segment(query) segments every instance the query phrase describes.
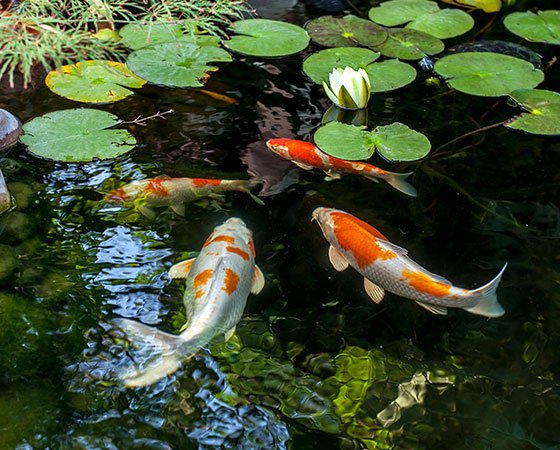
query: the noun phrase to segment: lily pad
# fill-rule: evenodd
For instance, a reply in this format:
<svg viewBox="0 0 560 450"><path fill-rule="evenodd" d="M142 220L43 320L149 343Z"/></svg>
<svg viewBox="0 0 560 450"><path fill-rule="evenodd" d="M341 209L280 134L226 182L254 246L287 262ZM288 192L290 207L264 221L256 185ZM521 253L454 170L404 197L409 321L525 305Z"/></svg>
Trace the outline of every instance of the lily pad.
<svg viewBox="0 0 560 450"><path fill-rule="evenodd" d="M410 84L417 77L417 72L415 68L408 64L395 59L392 59L368 65L365 69L369 76L371 87L370 92L384 92L394 90Z"/></svg>
<svg viewBox="0 0 560 450"><path fill-rule="evenodd" d="M364 68L378 58L380 54L364 48L344 47L325 49L313 54L304 61L303 65L303 69L306 75L317 84L321 84L323 81L328 82L329 75L333 69L338 67L343 68L348 66L356 70L360 68Z"/></svg>
<svg viewBox="0 0 560 450"><path fill-rule="evenodd" d="M193 44L183 43L166 43L164 44L157 44L134 51L127 60L127 64L131 71L152 83L172 87L199 87L203 85L202 81L207 77L209 72L218 70L216 66L209 65L209 62L228 62L232 59L230 54L221 48L210 46L201 47Z"/></svg>
<svg viewBox="0 0 560 450"><path fill-rule="evenodd" d="M396 122L386 126L380 126L371 132L372 140L379 154L385 159L392 162L397 161L414 161L425 157L429 152L431 148L431 143L425 135L410 128L402 123Z"/></svg>
<svg viewBox="0 0 560 450"><path fill-rule="evenodd" d="M517 89L532 88L542 82L544 78L543 72L537 69L530 63L511 56L494 53L476 52L455 54L444 57L437 61L434 67L435 72L446 79L447 83L454 89L468 94L482 96L499 96L506 95Z"/></svg>
<svg viewBox="0 0 560 450"><path fill-rule="evenodd" d="M500 11L502 6L502 0L446 0L442 0L443 2L448 3L453 5L465 7L469 9L480 9L487 13L492 13ZM512 0L503 0L507 4L511 3ZM513 0L514 2L517 0Z"/></svg>
<svg viewBox="0 0 560 450"><path fill-rule="evenodd" d="M195 44L201 46L209 45L218 46L221 40L216 36L196 34L193 26L184 22L177 22L175 23L131 23L124 26L119 32L122 44L134 50L157 44L179 42Z"/></svg>
<svg viewBox="0 0 560 450"><path fill-rule="evenodd" d="M358 18L352 15L348 15L341 18L330 16L325 16L309 21L305 28L313 41L321 45L328 47L351 47L360 45L370 47L379 45L387 39L387 31L382 27L368 20Z"/></svg>
<svg viewBox="0 0 560 450"><path fill-rule="evenodd" d="M101 60L91 60L63 66L59 69L49 72L45 80L47 87L56 94L74 101L90 103L107 103L121 100L133 94L129 88L140 88L147 82L132 73L125 64L117 62Z"/></svg>
<svg viewBox="0 0 560 450"><path fill-rule="evenodd" d="M427 137L403 124L398 122L385 126L380 126L370 132L364 130L364 128L337 122L331 122L318 129L314 136L315 143L322 150L329 155L348 160L360 160L367 159L372 156L375 150L385 159L389 161L412 161L420 159L427 155L431 149L431 145Z"/></svg>
<svg viewBox="0 0 560 450"><path fill-rule="evenodd" d="M224 41L224 45L234 51L245 55L267 57L274 57L285 56L300 52L308 46L309 42L309 37L306 31L299 26L288 23L266 19L248 19L234 22L230 27L230 31L237 34L228 41Z"/></svg>
<svg viewBox="0 0 560 450"><path fill-rule="evenodd" d="M390 57L408 60L413 60L420 59L428 55L433 55L441 52L444 48L443 42L439 39L426 33L409 29L390 29L388 39L382 44L373 48L374 50L378 51L385 56Z"/></svg>
<svg viewBox="0 0 560 450"><path fill-rule="evenodd" d="M375 149L367 139L369 134L364 128L338 122L330 122L319 128L314 135L315 144L322 150L329 155L343 159L352 160L361 160L370 158L373 154Z"/></svg>
<svg viewBox="0 0 560 450"><path fill-rule="evenodd" d="M513 13L505 17L504 22L505 27L511 32L529 41L536 42L542 42L556 45L560 45L560 10L547 10L545 11L538 11L536 14L530 11Z"/></svg>
<svg viewBox="0 0 560 450"><path fill-rule="evenodd" d="M511 122L505 125L510 128L525 131L529 133L543 135L560 135L560 94L554 91L531 89L514 90L510 95L513 100L527 111Z"/></svg>
<svg viewBox="0 0 560 450"><path fill-rule="evenodd" d="M371 20L382 25L391 27L400 25L416 19L423 15L440 11L439 5L435 2L426 0L392 0L381 3L379 7L370 8L368 16Z"/></svg>
<svg viewBox="0 0 560 450"><path fill-rule="evenodd" d="M469 14L463 11L455 9L444 9L436 13L423 15L406 25L407 28L425 32L440 39L446 39L462 35L472 29L474 25L474 20Z"/></svg>
<svg viewBox="0 0 560 450"><path fill-rule="evenodd" d="M110 128L121 123L117 117L107 112L99 110L82 108L56 111L36 118L27 123L23 126L24 134L20 141L29 147L29 151L38 156L49 159L68 162L85 162L100 159L114 158L131 150L136 144L136 140L127 130Z"/></svg>

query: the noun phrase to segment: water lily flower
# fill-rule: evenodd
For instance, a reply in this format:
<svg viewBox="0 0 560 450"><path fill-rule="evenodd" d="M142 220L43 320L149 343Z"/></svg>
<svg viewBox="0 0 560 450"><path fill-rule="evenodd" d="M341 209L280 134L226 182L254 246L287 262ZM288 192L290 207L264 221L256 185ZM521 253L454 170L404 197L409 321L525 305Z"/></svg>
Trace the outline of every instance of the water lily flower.
<svg viewBox="0 0 560 450"><path fill-rule="evenodd" d="M344 109L361 109L366 107L370 97L370 82L369 77L365 70L360 68L357 71L352 68L347 66L346 68L335 68L329 75L329 85L325 82L322 83L326 93L330 100L336 105Z"/></svg>

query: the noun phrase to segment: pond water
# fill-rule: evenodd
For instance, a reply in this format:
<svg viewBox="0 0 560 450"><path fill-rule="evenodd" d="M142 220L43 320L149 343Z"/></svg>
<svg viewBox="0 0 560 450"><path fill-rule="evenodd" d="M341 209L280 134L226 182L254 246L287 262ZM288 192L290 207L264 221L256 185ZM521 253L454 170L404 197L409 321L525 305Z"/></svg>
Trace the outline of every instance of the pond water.
<svg viewBox="0 0 560 450"><path fill-rule="evenodd" d="M560 282L559 237L560 142L498 127L433 152L421 163L390 165L374 158L373 162L395 171L411 171L420 196L412 199L383 184L352 175L327 183L319 173L304 172L267 151L264 142L271 137L309 138L329 105L322 91L301 74L301 54L283 59L237 58L211 77L206 89L239 99L235 105L193 90L144 87L138 95L102 108L126 120L173 108L167 119L129 127L141 145L119 160L80 164L62 164L37 159L17 145L0 162L17 207L0 217L0 449L125 449L256 448L329 449L342 448L542 449L560 447ZM227 343L200 350L180 372L148 388L127 390L110 377L111 367L128 356L110 320L126 316L174 333L183 324L182 283L170 282L166 273L172 264L199 250L212 228L229 217L240 217L254 230L258 263L267 277L265 289L257 296L251 295L235 336ZM507 314L499 319L488 319L453 309L448 316L435 316L408 300L390 294L379 306L369 301L356 271L335 272L327 260L327 243L310 215L317 206L339 207L373 224L424 266L466 288L478 287L494 277L506 260L509 264L497 294ZM407 88L373 96L369 113L370 126L400 121L429 136L434 149L467 132L505 119L516 112L501 99L479 98L448 92L423 82L430 74L419 70L419 78ZM154 220L103 206L103 194L129 181L161 175L218 178L247 178L249 172L266 180L263 207L240 193L228 194L226 202L204 201L189 205L184 218L162 208ZM4 92L0 105L25 121L50 111L77 106L39 87L25 94ZM261 2L263 15L298 23L326 13L320 2ZM558 87L558 63L548 70L544 88ZM510 38L497 22L483 38ZM519 7L553 7L555 2L524 2ZM550 61L554 49L529 44ZM481 13L476 15L478 30L491 18ZM352 1L353 8L367 12L368 2ZM322 5L336 11L335 1Z"/></svg>

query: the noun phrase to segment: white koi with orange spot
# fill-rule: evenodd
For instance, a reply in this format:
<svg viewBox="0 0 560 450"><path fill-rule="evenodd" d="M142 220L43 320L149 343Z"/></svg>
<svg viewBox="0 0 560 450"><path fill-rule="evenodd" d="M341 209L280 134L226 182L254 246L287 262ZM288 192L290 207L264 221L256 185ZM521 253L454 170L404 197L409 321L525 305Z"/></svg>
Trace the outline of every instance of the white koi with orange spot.
<svg viewBox="0 0 560 450"><path fill-rule="evenodd" d="M349 173L363 176L374 181L384 180L394 188L408 195L413 196L417 195L416 189L409 183L406 180L412 173L397 173L386 171L373 165L363 162L346 160L330 156L323 152L312 143L305 141L281 138L268 140L266 144L271 151L286 159L291 161L299 167L305 170L310 170L315 168L323 170L329 178L334 178L341 173Z"/></svg>
<svg viewBox="0 0 560 450"><path fill-rule="evenodd" d="M498 317L503 315L505 311L497 301L496 290L507 264L491 282L477 289L469 290L453 286L451 282L440 276L429 272L409 258L406 250L393 244L375 228L350 214L339 210L320 207L313 212L313 219L317 220L325 237L330 244L329 258L335 269L342 271L350 265L364 277L364 284L367 294L378 304L383 298L385 290L416 301L419 305L436 314L446 314L449 307L463 309L472 313L488 317Z"/></svg>
<svg viewBox="0 0 560 450"><path fill-rule="evenodd" d="M163 176L154 178L134 181L110 192L106 195L106 201L117 203L133 203L141 210L146 208L168 206L180 215L184 215L184 204L198 200L205 197L219 197L221 193L229 191L237 191L249 194L258 204L264 204L261 200L251 194L250 190L260 184L260 180L235 180L192 178L173 178Z"/></svg>
<svg viewBox="0 0 560 450"><path fill-rule="evenodd" d="M242 316L249 293L259 294L264 285L264 276L255 263L255 257L252 233L240 218L232 218L216 228L204 244L198 257L174 265L169 272L171 278L186 278L186 287L184 301L188 319L180 335L169 334L128 319L120 319L116 321L117 325L124 330L134 343L144 345L152 349L154 354L144 366L132 373L126 373L121 376L129 387L147 386L176 371L180 366L192 353L210 342L214 337L223 334L228 340Z"/></svg>

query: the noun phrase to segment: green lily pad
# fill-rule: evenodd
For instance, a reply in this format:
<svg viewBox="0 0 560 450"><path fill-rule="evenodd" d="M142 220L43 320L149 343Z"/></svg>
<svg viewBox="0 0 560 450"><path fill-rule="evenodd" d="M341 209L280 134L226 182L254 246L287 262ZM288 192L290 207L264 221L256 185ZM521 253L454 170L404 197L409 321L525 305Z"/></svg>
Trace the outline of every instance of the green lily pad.
<svg viewBox="0 0 560 450"><path fill-rule="evenodd" d="M315 143L322 150L329 155L348 160L361 160L370 158L376 149L383 158L389 161L412 161L420 159L427 155L431 149L431 145L427 137L403 124L396 122L386 126L380 126L371 132L365 131L363 127L358 127L338 122L330 122L317 130L314 136Z"/></svg>
<svg viewBox="0 0 560 450"><path fill-rule="evenodd" d="M499 96L506 95L517 89L532 88L542 82L544 78L543 72L537 69L530 63L508 55L486 52L470 52L466 53L454 54L442 58L436 62L434 69L436 73L445 78L450 87L468 94L482 96Z"/></svg>
<svg viewBox="0 0 560 450"><path fill-rule="evenodd" d="M321 45L328 47L352 47L360 45L370 47L379 45L387 39L387 31L382 27L368 20L358 18L350 15L341 18L330 16L325 16L309 21L305 28L313 41Z"/></svg>
<svg viewBox="0 0 560 450"><path fill-rule="evenodd" d="M103 103L114 102L126 98L134 93L129 88L140 88L147 82L136 76L123 64L118 62L99 60L91 60L63 66L59 69L49 72L45 80L47 87L58 95L75 101L91 103Z"/></svg>
<svg viewBox="0 0 560 450"><path fill-rule="evenodd" d="M382 25L391 27L400 25L416 19L423 15L441 11L436 2L424 0L393 0L381 3L379 7L371 8L368 15L371 20Z"/></svg>
<svg viewBox="0 0 560 450"><path fill-rule="evenodd" d="M224 45L234 51L245 55L267 57L274 57L285 56L300 52L308 46L309 42L309 37L306 31L299 26L288 23L266 19L248 19L234 22L230 27L230 31L237 34L228 41L224 41Z"/></svg>
<svg viewBox="0 0 560 450"><path fill-rule="evenodd" d="M432 14L427 14L420 17L409 23L406 28L424 32L441 39L446 39L462 35L472 29L474 25L474 20L469 14L463 11L455 9L444 9L440 11Z"/></svg>
<svg viewBox="0 0 560 450"><path fill-rule="evenodd" d="M511 122L505 125L510 128L525 131L529 133L543 135L560 135L560 94L554 91L531 89L514 90L510 95L513 100L527 111Z"/></svg>
<svg viewBox="0 0 560 450"><path fill-rule="evenodd" d="M519 12L513 13L505 17L504 22L505 27L511 32L529 41L536 42L542 42L556 45L560 45L560 10L548 10L544 11L538 11L537 14L530 12Z"/></svg>
<svg viewBox="0 0 560 450"><path fill-rule="evenodd" d="M323 151L329 155L343 159L352 160L361 160L370 158L375 150L369 143L367 138L369 134L363 127L358 127L338 122L330 122L319 128L314 135L315 144Z"/></svg>
<svg viewBox="0 0 560 450"><path fill-rule="evenodd" d="M130 54L127 63L131 71L152 83L172 87L199 87L203 85L201 81L207 77L209 72L218 70L217 67L209 65L209 62L228 62L232 59L230 54L221 48L210 46L201 47L193 44L183 43L168 43L154 45L137 50Z"/></svg>
<svg viewBox="0 0 560 450"><path fill-rule="evenodd" d="M114 158L131 150L136 144L136 140L127 130L110 128L121 123L117 117L107 112L99 110L82 108L56 111L36 118L27 123L23 126L24 134L20 141L29 147L29 151L38 156L49 159L68 162L85 162L100 159Z"/></svg>
<svg viewBox="0 0 560 450"><path fill-rule="evenodd" d="M209 45L218 46L221 40L216 36L195 34L194 27L190 24L183 22L176 23L131 23L124 26L119 32L122 44L134 50L157 44L176 42L190 43L201 46Z"/></svg>
<svg viewBox="0 0 560 450"><path fill-rule="evenodd" d="M386 126L380 126L371 132L371 138L379 154L385 159L392 162L397 161L414 161L425 157L429 152L431 148L431 143L425 135L412 129L401 123L396 122Z"/></svg>
<svg viewBox="0 0 560 450"><path fill-rule="evenodd" d="M371 87L371 92L384 92L394 90L410 84L417 77L417 72L415 68L408 64L395 59L392 59L368 65L365 69L369 76Z"/></svg>
<svg viewBox="0 0 560 450"><path fill-rule="evenodd" d="M385 56L390 57L408 60L413 60L420 59L428 55L433 55L441 52L444 48L443 42L439 39L426 33L409 29L390 29L388 39L382 44L373 48Z"/></svg>
<svg viewBox="0 0 560 450"><path fill-rule="evenodd" d="M343 68L348 66L356 70L365 67L378 58L380 54L364 48L346 47L338 47L340 48L325 49L313 54L306 59L303 64L303 69L306 75L317 84L321 84L323 81L328 82L329 75L333 69L338 67Z"/></svg>

